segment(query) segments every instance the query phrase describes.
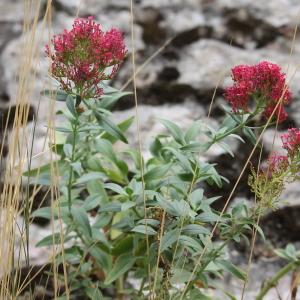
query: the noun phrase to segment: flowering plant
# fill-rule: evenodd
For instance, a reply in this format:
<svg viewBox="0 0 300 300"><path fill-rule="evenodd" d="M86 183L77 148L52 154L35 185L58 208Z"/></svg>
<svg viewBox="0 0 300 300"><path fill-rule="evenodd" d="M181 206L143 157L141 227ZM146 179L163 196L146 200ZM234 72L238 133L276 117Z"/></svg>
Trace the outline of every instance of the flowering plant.
<svg viewBox="0 0 300 300"><path fill-rule="evenodd" d="M245 203L237 203L226 211L220 212L212 208L212 203L219 199L219 195L209 198L205 194L204 183L221 188L226 178L220 175L214 165L200 160L199 155L209 150L213 144L221 147L233 156L233 152L227 142L228 137L244 140L237 133L243 132L247 139L256 144L256 133L262 132L263 126L255 128L248 126L260 111L267 117L275 115L280 123L287 117L283 107L290 101L290 94L285 83L285 78L277 65L266 62L253 66L238 66L232 70L234 85L226 90L225 96L233 110L227 109L227 116L218 130L198 120L184 132L178 125L166 120L161 120L168 134L155 137L150 147L152 157L146 161L140 152L128 146L125 151L117 151L113 145L117 142L128 143L125 133L134 118L115 124L110 117L112 108L125 94L105 85L102 81L113 77L127 53L121 33L115 29L105 32L91 18L75 20L72 30L54 37L46 52L51 61L51 75L61 84L58 91L44 91L45 95L55 95L56 99L67 103L63 112L66 121L62 127L56 127L55 131L65 135L63 140L50 147L60 158L57 162L58 176L50 163L36 170L30 170L24 175L32 177L36 183L52 185L53 181L58 182L58 197L51 207L39 208L32 216L60 220L64 227L39 242L38 246L60 245L55 261L64 266L65 288L61 290L60 299L72 299L76 296L92 299L211 299L207 293L209 287L214 286L214 278L229 272L242 281L247 279L246 273L231 263L225 250L230 242L238 242L256 227L257 210L249 209ZM290 166L299 148L299 132L293 130L283 138L288 157L272 156L269 161L270 176L266 176L263 170L258 177L254 173L249 181L254 191L263 198L262 183L282 180L276 194L269 195L267 203L272 203L282 190L285 178L297 173ZM253 98L256 106L251 111L249 101ZM218 232L218 239L212 239L214 232ZM201 133L205 138L198 139Z"/></svg>

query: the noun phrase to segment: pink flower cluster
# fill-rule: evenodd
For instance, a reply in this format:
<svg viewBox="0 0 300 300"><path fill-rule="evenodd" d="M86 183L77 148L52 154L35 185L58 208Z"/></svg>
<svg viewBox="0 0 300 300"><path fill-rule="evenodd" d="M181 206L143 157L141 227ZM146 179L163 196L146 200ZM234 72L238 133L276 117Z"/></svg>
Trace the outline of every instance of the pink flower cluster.
<svg viewBox="0 0 300 300"><path fill-rule="evenodd" d="M294 128L290 128L292 129L288 129L288 133L282 135L281 137L283 145L283 148L287 150L288 154L291 156L295 155L300 149L300 129Z"/></svg>
<svg viewBox="0 0 300 300"><path fill-rule="evenodd" d="M287 133L282 135L281 136L283 147L287 152L287 155L280 155L276 153L272 153L269 157L268 162L268 166L267 170L263 171L263 173L268 173L269 176L271 176L275 173L285 172L288 169L289 165L294 163L295 162L296 154L300 152L300 129L295 128L291 128L290 130L289 128Z"/></svg>
<svg viewBox="0 0 300 300"><path fill-rule="evenodd" d="M232 78L234 82L234 86L228 87L225 91L225 97L235 113L240 110L243 112L248 112L249 107L249 103L252 98L257 101L257 104L264 109L264 117L269 118L274 111L274 116L280 122L284 121L287 117L287 114L283 106L290 102L291 98L291 92L287 89L285 74L283 73L278 65L265 61L264 61L254 65L238 65L232 69Z"/></svg>
<svg viewBox="0 0 300 300"><path fill-rule="evenodd" d="M53 48L48 45L46 47L46 54L50 57L52 62L51 67L51 74L60 84L62 89L68 92L74 92L84 98L96 98L102 95L103 91L99 86L100 81L111 79L119 68L126 55L127 51L125 47L124 40L122 33L116 29L112 29L106 32L102 31L100 25L96 23L92 17L86 18L79 18L75 20L71 31L64 30L63 34L55 35L51 41Z"/></svg>
<svg viewBox="0 0 300 300"><path fill-rule="evenodd" d="M269 157L268 161L268 165L269 171L271 174L275 172L284 171L288 168L289 164L289 161L287 156L283 155L279 155L275 153L272 153Z"/></svg>

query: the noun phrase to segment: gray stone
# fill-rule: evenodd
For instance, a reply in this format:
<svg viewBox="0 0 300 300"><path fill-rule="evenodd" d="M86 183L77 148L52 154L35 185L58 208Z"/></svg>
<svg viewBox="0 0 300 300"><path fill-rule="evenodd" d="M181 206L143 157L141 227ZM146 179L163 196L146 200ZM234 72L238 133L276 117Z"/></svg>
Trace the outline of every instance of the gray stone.
<svg viewBox="0 0 300 300"><path fill-rule="evenodd" d="M299 12L300 6L299 1L295 0L274 0L266 2L262 1L240 0L241 1L229 0L218 0L213 4L220 7L217 8L235 9L236 10L245 9L258 18L263 19L267 21L273 25L277 27L288 24L296 25L299 21Z"/></svg>
<svg viewBox="0 0 300 300"><path fill-rule="evenodd" d="M32 20L35 17L36 11L41 11L42 8L45 2L45 0L40 1L38 0L34 0L29 2L18 0L0 0L0 22L22 23L26 13L26 19Z"/></svg>

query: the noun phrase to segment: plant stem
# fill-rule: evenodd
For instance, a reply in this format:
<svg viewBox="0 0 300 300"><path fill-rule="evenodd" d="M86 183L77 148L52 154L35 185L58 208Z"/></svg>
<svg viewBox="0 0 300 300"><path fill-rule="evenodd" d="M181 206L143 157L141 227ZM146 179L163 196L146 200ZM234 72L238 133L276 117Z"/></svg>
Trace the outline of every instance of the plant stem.
<svg viewBox="0 0 300 300"><path fill-rule="evenodd" d="M214 144L215 142L219 142L219 141L240 129L244 127L244 125L246 125L250 120L250 119L245 122L240 123L239 125L235 127L221 135L213 139Z"/></svg>
<svg viewBox="0 0 300 300"><path fill-rule="evenodd" d="M292 270L298 267L300 263L300 261L295 261L291 262L279 270L274 276L274 277L267 281L263 286L258 295L255 299L258 300L262 300L266 294L267 294L270 289L276 286L279 280Z"/></svg>
<svg viewBox="0 0 300 300"><path fill-rule="evenodd" d="M212 141L217 142L221 140L231 134L242 128L250 122L255 116L259 111L259 109L256 109L250 116L246 121L242 122L235 127L228 131L218 137L217 137Z"/></svg>
<svg viewBox="0 0 300 300"><path fill-rule="evenodd" d="M72 189L73 173L73 167L71 164L74 162L75 158L76 137L77 133L77 118L74 126L72 126L73 133L72 148L71 160L69 172L68 192L68 204L69 214L72 219L71 209L72 205L72 200L71 193Z"/></svg>
<svg viewBox="0 0 300 300"><path fill-rule="evenodd" d="M121 276L117 279L116 283L117 287L117 299L119 300L123 300L124 296L123 298L123 276Z"/></svg>
<svg viewBox="0 0 300 300"><path fill-rule="evenodd" d="M78 236L84 245L85 243L86 245L86 241L85 239L75 225L72 213L72 193L73 173L73 168L72 163L76 162L75 161L75 157L76 151L75 152L76 144L76 139L78 127L78 116L76 116L76 119L74 125L72 125L72 151L70 160L69 179L67 187L68 193L68 204L69 216L73 225L75 226L75 231Z"/></svg>

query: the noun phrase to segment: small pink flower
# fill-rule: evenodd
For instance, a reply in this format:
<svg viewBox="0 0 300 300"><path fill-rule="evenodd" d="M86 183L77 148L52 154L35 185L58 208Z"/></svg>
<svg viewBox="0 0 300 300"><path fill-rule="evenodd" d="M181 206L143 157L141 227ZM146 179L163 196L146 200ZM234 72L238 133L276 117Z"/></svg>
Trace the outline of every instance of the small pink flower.
<svg viewBox="0 0 300 300"><path fill-rule="evenodd" d="M237 66L232 69L232 78L234 82L233 86L229 87L225 90L225 97L235 113L240 110L243 112L248 112L250 99L253 98L259 100L259 104L264 108L264 117L270 117L276 106L279 100L282 102L275 111L274 116L280 122L284 121L287 117L287 114L283 106L289 104L291 99L291 92L287 89L285 74L283 73L278 65L265 61L253 66L247 65L241 65Z"/></svg>
<svg viewBox="0 0 300 300"><path fill-rule="evenodd" d="M254 67L253 66L245 65L239 65L232 68L232 78L234 82L245 82L250 85L250 84L252 80L255 75L254 71L255 71Z"/></svg>
<svg viewBox="0 0 300 300"><path fill-rule="evenodd" d="M271 173L271 174L275 172L285 171L288 167L289 166L289 162L288 157L283 155L279 155L276 153L272 153L269 157L268 162L269 170Z"/></svg>
<svg viewBox="0 0 300 300"><path fill-rule="evenodd" d="M249 96L251 89L247 83L243 82L240 83L240 84L232 86L227 88L225 93L225 97L228 102L231 106L234 112L236 112L239 110L247 111L248 110L248 106Z"/></svg>
<svg viewBox="0 0 300 300"><path fill-rule="evenodd" d="M125 47L124 40L122 33L116 29L112 29L106 32L102 31L100 25L95 23L92 16L87 18L79 18L75 20L71 31L64 30L63 34L55 35L51 41L52 47L46 45L46 54L52 60L51 69L51 74L60 84L62 89L68 92L73 92L84 98L96 98L101 96L103 92L99 85L100 81L111 79L115 74L126 56L127 51Z"/></svg>
<svg viewBox="0 0 300 300"><path fill-rule="evenodd" d="M300 129L294 128L290 128L292 129L288 129L288 133L281 135L282 142L283 144L283 148L287 150L288 154L292 156L297 153L300 149Z"/></svg>

